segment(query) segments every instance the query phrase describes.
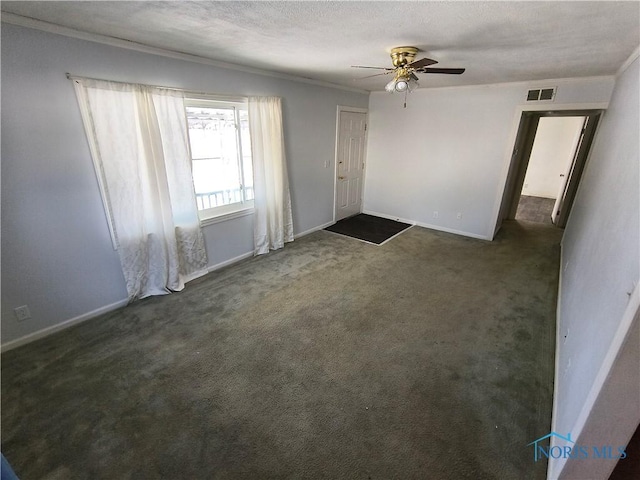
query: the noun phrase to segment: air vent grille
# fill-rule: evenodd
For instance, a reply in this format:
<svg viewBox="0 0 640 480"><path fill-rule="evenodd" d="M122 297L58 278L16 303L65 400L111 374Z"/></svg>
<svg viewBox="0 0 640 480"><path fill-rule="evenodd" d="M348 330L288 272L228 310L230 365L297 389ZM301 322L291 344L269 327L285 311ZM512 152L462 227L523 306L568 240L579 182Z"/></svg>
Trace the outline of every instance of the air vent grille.
<svg viewBox="0 0 640 480"><path fill-rule="evenodd" d="M556 92L556 87L547 87L543 88L537 89L532 89L528 91L527 96L527 102L536 101L541 101L550 102L554 100Z"/></svg>

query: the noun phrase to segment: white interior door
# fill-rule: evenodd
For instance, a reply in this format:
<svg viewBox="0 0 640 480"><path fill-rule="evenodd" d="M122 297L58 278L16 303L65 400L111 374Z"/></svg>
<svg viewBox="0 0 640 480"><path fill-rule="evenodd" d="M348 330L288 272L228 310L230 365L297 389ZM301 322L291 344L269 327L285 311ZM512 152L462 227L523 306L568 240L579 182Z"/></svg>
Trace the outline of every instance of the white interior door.
<svg viewBox="0 0 640 480"><path fill-rule="evenodd" d="M335 221L360 213L362 209L362 199L364 172L366 125L366 113L346 111L340 111L339 117L336 180Z"/></svg>
<svg viewBox="0 0 640 480"><path fill-rule="evenodd" d="M587 123L590 117L584 117L583 125L576 140L572 158L565 173L561 175L560 187L551 215L552 223L556 225L558 224L558 220L564 204L568 186L574 169L580 148L584 139Z"/></svg>

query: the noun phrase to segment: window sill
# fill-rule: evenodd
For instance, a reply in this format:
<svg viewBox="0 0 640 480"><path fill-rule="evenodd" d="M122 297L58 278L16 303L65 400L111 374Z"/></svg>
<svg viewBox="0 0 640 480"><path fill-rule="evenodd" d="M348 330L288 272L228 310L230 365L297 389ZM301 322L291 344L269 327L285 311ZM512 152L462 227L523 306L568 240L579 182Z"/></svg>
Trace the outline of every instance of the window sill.
<svg viewBox="0 0 640 480"><path fill-rule="evenodd" d="M200 219L200 226L203 227L219 223L253 214L254 210L253 206L246 208L208 218Z"/></svg>

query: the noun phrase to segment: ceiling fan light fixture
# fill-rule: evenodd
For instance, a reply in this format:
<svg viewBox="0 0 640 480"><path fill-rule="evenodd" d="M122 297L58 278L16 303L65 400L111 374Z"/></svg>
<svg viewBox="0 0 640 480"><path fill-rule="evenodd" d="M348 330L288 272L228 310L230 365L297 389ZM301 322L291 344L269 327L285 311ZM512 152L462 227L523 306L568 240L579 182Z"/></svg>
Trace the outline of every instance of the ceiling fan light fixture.
<svg viewBox="0 0 640 480"><path fill-rule="evenodd" d="M398 80L397 80L395 84L395 91L400 92L404 92L409 89L409 81L403 78Z"/></svg>
<svg viewBox="0 0 640 480"><path fill-rule="evenodd" d="M385 75L393 73L395 77L385 85L385 91L389 93L404 93L406 102L406 95L419 87L418 78L417 73L423 74L450 74L459 75L465 72L465 68L443 68L439 67L435 68L429 67L438 63L438 61L426 57L415 61L416 54L420 51L418 48L409 46L392 48L390 53L392 61L393 68L385 67L361 66L352 66L355 68L370 68L380 70L384 72L366 77Z"/></svg>
<svg viewBox="0 0 640 480"><path fill-rule="evenodd" d="M385 91L389 92L387 93L392 93L395 91L396 87L396 80L394 77L385 87Z"/></svg>

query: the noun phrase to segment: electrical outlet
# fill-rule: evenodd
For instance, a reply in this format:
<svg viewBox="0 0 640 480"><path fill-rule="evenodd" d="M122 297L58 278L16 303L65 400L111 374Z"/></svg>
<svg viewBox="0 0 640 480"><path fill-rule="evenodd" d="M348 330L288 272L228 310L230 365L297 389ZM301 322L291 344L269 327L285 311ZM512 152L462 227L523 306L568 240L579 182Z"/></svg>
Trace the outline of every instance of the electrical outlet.
<svg viewBox="0 0 640 480"><path fill-rule="evenodd" d="M458 220L462 219L462 212L458 212L457 214L457 218Z"/></svg>
<svg viewBox="0 0 640 480"><path fill-rule="evenodd" d="M24 321L31 318L31 315L29 309L27 305L23 305L14 309L15 316L18 321Z"/></svg>
<svg viewBox="0 0 640 480"><path fill-rule="evenodd" d="M436 219L439 217L438 211L434 211L433 214L433 218Z"/></svg>

